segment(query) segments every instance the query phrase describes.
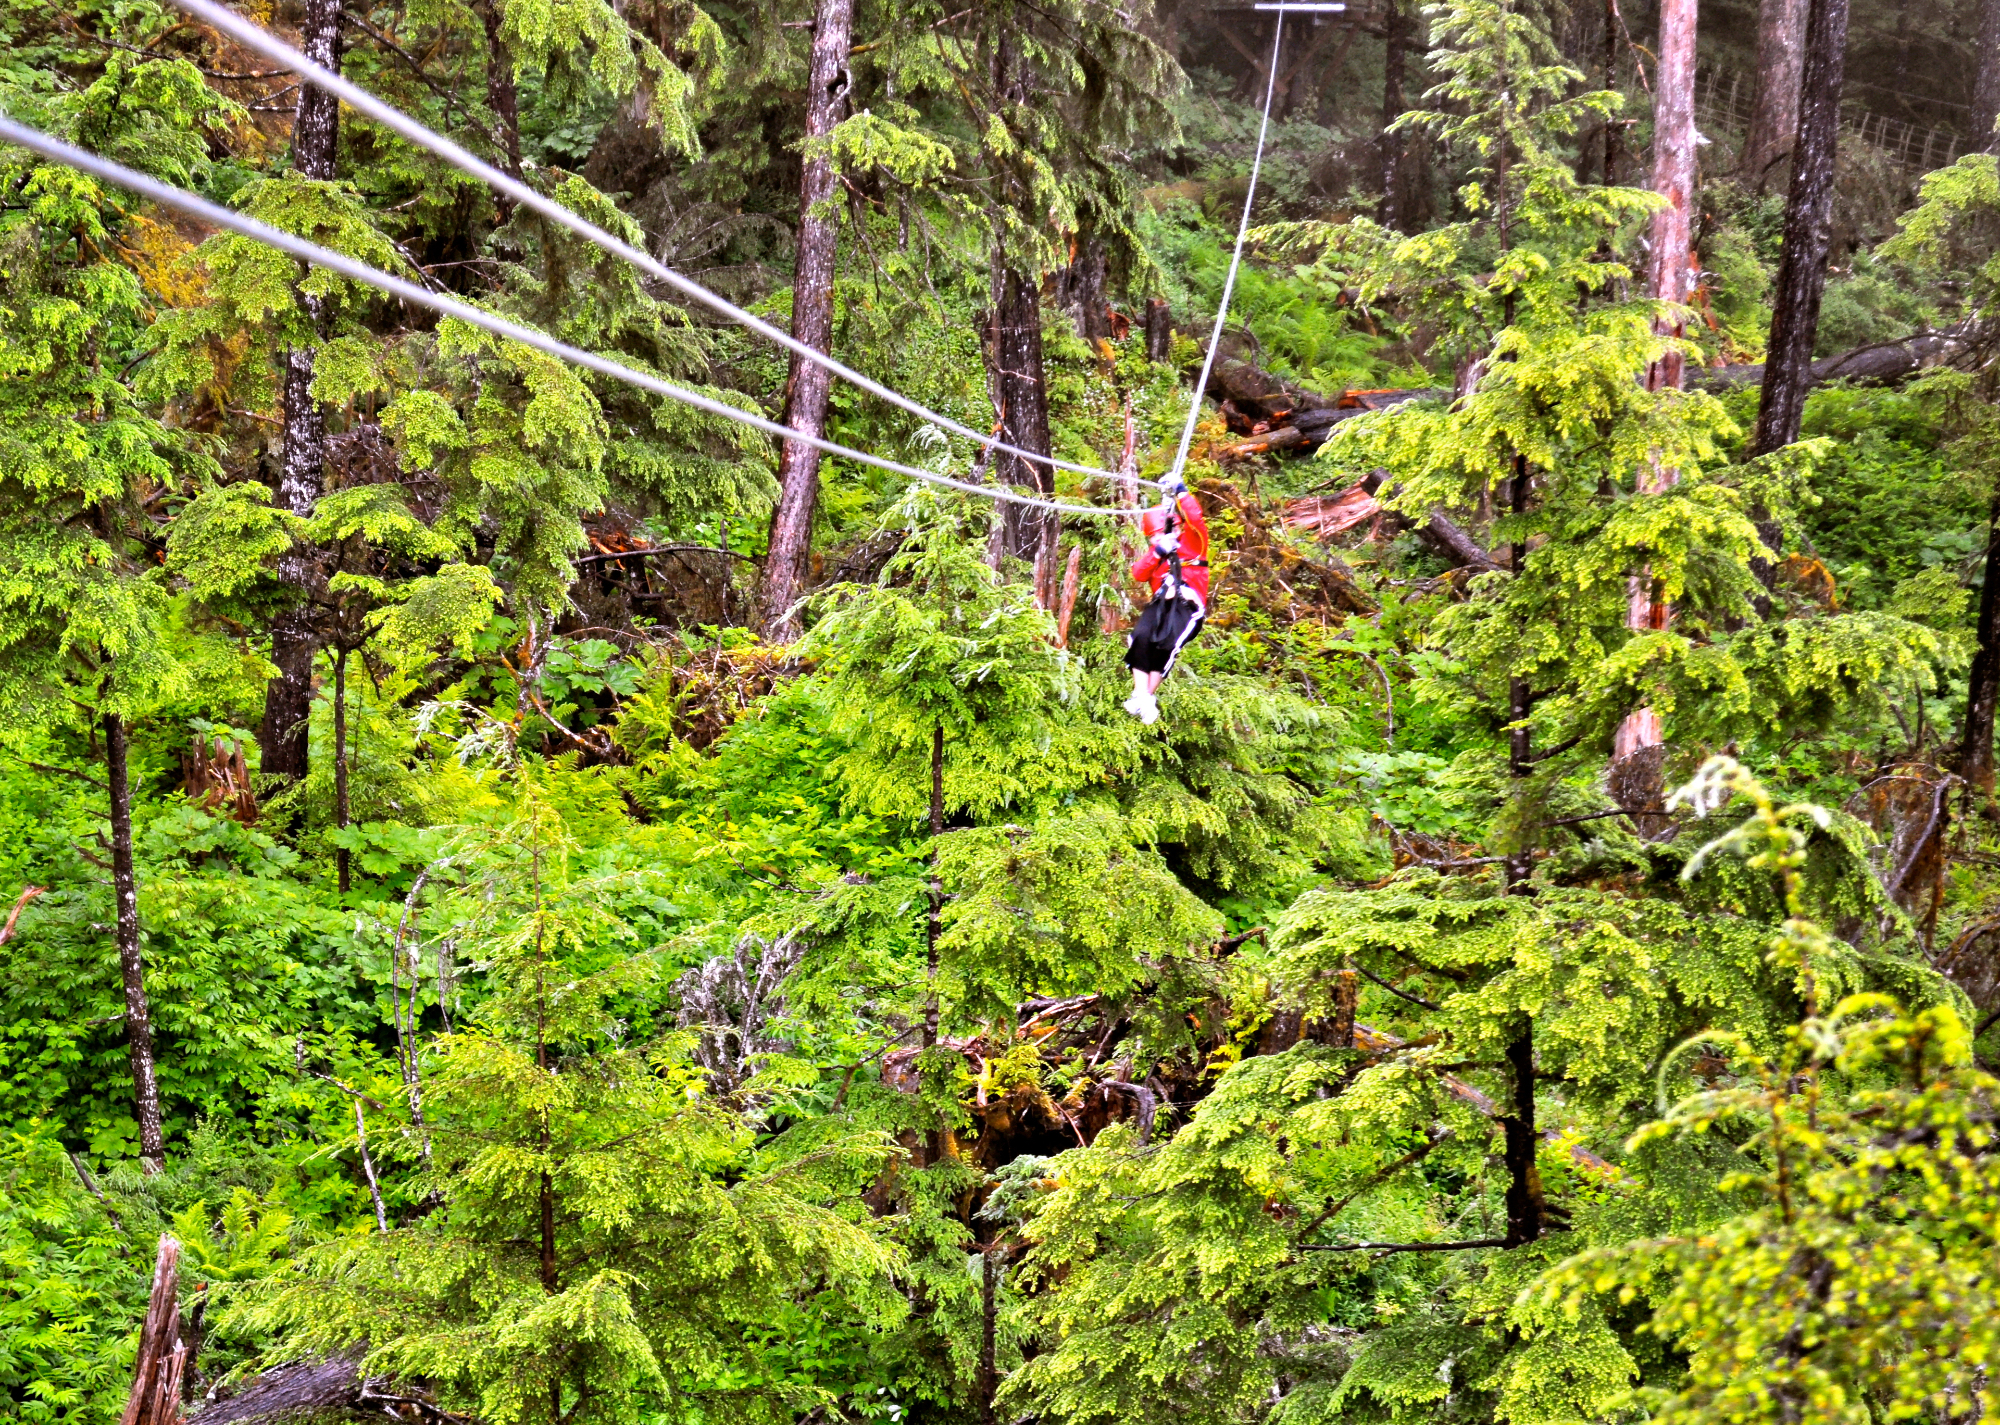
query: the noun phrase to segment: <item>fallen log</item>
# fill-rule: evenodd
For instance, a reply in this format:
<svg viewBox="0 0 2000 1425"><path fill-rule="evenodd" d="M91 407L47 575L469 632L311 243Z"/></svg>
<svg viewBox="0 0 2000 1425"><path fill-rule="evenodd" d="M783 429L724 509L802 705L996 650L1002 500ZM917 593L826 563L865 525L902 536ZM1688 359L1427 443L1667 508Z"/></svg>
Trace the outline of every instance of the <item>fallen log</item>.
<svg viewBox="0 0 2000 1425"><path fill-rule="evenodd" d="M1809 368L1809 386L1843 379L1869 385L1887 385L1912 377L1923 369L1945 363L1973 344L1973 332L1957 328L1942 332L1919 332L1889 341L1870 344L1813 362ZM1715 393L1762 382L1764 363L1742 363L1702 369L1692 372L1689 385Z"/></svg>
<svg viewBox="0 0 2000 1425"><path fill-rule="evenodd" d="M1409 400L1444 398L1450 388L1420 388L1390 391L1351 390L1332 395L1313 392L1243 361L1220 362L1210 378L1207 394L1219 403L1232 429L1251 438L1221 450L1221 458L1232 459L1290 451L1311 454L1342 421ZM1890 385L1956 358L1981 340L1981 331L1958 328L1940 332L1920 332L1885 342L1874 343L1816 361L1809 367L1809 385L1845 380L1868 385ZM1714 394L1762 382L1763 363L1739 363L1691 370L1688 385Z"/></svg>
<svg viewBox="0 0 2000 1425"><path fill-rule="evenodd" d="M410 1425L470 1425L466 1418L443 1409L428 1390L387 1378L364 1376L357 1352L348 1352L326 1358L298 1361L273 1367L241 1383L187 1418L186 1425L282 1425L286 1422L376 1419L383 1417Z"/></svg>
<svg viewBox="0 0 2000 1425"><path fill-rule="evenodd" d="M1307 529L1323 537L1349 529L1383 512L1379 496L1390 475L1385 469L1378 468L1335 496L1294 500L1287 509L1286 525ZM1499 562L1439 506L1433 506L1422 523L1411 526L1420 541L1456 567L1486 572L1500 568Z"/></svg>

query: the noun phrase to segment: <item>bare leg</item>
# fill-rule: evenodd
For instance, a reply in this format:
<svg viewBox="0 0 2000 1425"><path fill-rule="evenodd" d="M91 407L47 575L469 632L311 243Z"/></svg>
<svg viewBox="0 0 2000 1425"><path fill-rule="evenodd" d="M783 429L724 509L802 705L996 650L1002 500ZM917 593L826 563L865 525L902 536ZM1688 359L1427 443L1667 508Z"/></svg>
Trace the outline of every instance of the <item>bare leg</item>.
<svg viewBox="0 0 2000 1425"><path fill-rule="evenodd" d="M1145 681L1145 691L1149 694L1156 694L1166 675L1165 671L1143 674Z"/></svg>
<svg viewBox="0 0 2000 1425"><path fill-rule="evenodd" d="M1133 672L1133 680L1134 696L1149 694L1156 685L1151 682L1152 675L1136 669Z"/></svg>

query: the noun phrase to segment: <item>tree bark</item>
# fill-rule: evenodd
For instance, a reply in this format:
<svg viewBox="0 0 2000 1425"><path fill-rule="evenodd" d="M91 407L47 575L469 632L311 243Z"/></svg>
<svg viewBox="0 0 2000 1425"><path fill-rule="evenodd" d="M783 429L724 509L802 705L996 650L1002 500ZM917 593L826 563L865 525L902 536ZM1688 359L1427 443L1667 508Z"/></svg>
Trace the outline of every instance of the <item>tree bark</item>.
<svg viewBox="0 0 2000 1425"><path fill-rule="evenodd" d="M1033 278L1002 260L996 261L992 307L986 349L1003 441L1044 456L1051 448L1038 285ZM999 501L996 526L995 558L1014 557L1033 560L1053 534L1055 513ZM996 451L993 469L1001 481L1045 495L1053 492L1053 467L1043 462Z"/></svg>
<svg viewBox="0 0 2000 1425"><path fill-rule="evenodd" d="M782 447L779 475L780 495L773 513L758 605L758 629L767 640L787 643L799 635L796 607L805 590L819 486L820 450L794 440ZM830 351L834 316L838 228L836 176L829 153L809 146L803 165L793 293L792 335L820 353ZM853 0L818 0L810 61L805 128L808 144L825 139L840 120L849 88L846 64L853 21ZM790 363L782 422L815 438L825 433L831 378L826 369L795 354Z"/></svg>
<svg viewBox="0 0 2000 1425"><path fill-rule="evenodd" d="M1111 328L1109 307L1105 296L1108 273L1108 256L1102 239L1094 233L1087 231L1079 236L1071 263L1060 275L1058 305L1070 313L1079 336L1093 344L1110 336Z"/></svg>
<svg viewBox="0 0 2000 1425"><path fill-rule="evenodd" d="M494 0L487 0L478 8L487 44L486 83L488 105L493 113L496 127L492 137L507 172L518 179L522 172L517 88L511 54L502 33L504 18ZM511 200L500 198L501 221L505 223L512 210Z"/></svg>
<svg viewBox="0 0 2000 1425"><path fill-rule="evenodd" d="M1606 89L1617 89L1616 73L1622 21L1616 0L1605 0L1603 19L1603 82ZM1610 187L1618 183L1617 175L1622 153L1621 124L1615 115L1606 118L1603 133L1603 184Z"/></svg>
<svg viewBox="0 0 2000 1425"><path fill-rule="evenodd" d="M279 558L278 573L300 600L277 615L272 624L272 660L278 672L268 685L259 739L262 772L301 781L308 771L307 725L310 713L314 664L319 641L315 615L306 598L317 579L317 551L295 548ZM323 410L311 394L317 346L289 347L284 354L282 451L277 504L295 516L310 517L323 490L327 431ZM338 136L338 100L305 82L300 86L292 138L293 168L303 178L325 181L334 178ZM341 0L307 0L298 45L306 57L338 73ZM324 337L327 317L322 299L301 292L300 305L314 328Z"/></svg>
<svg viewBox="0 0 2000 1425"><path fill-rule="evenodd" d="M1976 650L1969 674L1968 698L1959 752L1959 774L1982 795L1990 797L1994 790L1994 738L1996 707L2000 705L2000 555L2000 492L1995 493L1989 517L1989 536L1977 621Z"/></svg>
<svg viewBox="0 0 2000 1425"><path fill-rule="evenodd" d="M1378 210L1378 221L1384 226L1401 231L1404 225L1402 182L1403 136L1390 128L1405 110L1404 86L1409 22L1398 0L1385 0L1384 23L1385 48L1383 98L1380 143L1382 197Z"/></svg>
<svg viewBox="0 0 2000 1425"><path fill-rule="evenodd" d="M1537 1241L1544 1229L1545 1197L1538 1170L1532 1021L1524 1021L1506 1053L1511 1072L1513 1099L1510 1113L1500 1119L1503 1136L1503 1155L1510 1174L1505 1199L1508 1218L1507 1245L1518 1246Z"/></svg>
<svg viewBox="0 0 2000 1425"><path fill-rule="evenodd" d="M1526 678L1515 676L1509 678L1509 775L1518 795L1533 771L1531 714L1533 707L1533 691ZM1515 455L1514 472L1509 483L1509 504L1511 512L1517 516L1526 513L1531 477L1526 456ZM1522 847L1506 857L1503 869L1506 888L1511 895L1524 887L1532 872L1532 857L1527 847ZM1516 580L1525 572L1526 542L1517 539L1510 545L1508 563Z"/></svg>
<svg viewBox="0 0 2000 1425"><path fill-rule="evenodd" d="M1808 0L1762 0L1759 7L1756 64L1756 88L1741 161L1742 177L1760 192L1777 162L1791 152L1796 135L1808 7Z"/></svg>
<svg viewBox="0 0 2000 1425"><path fill-rule="evenodd" d="M1975 41L1977 56L1977 70L1972 102L1975 138L1981 150L1992 151L1996 145L1995 123L2000 117L2000 0L1979 0Z"/></svg>
<svg viewBox="0 0 2000 1425"><path fill-rule="evenodd" d="M1667 201L1653 216L1650 233L1649 293L1655 300L1684 307L1691 297L1696 260L1692 248L1692 223L1697 139L1694 110L1696 66L1697 0L1660 0L1659 54L1656 69L1653 189ZM1648 389L1678 389L1682 383L1684 360L1677 351L1653 364L1648 373ZM1671 312L1656 324L1656 332L1677 338L1685 335L1685 314ZM1663 472L1666 484L1674 483L1675 472Z"/></svg>
<svg viewBox="0 0 2000 1425"><path fill-rule="evenodd" d="M996 1351L997 1275L994 1259L1000 1249L997 1241L988 1245L982 1253L981 1291L982 1319L978 1390L982 1425L995 1425L994 1399L997 1392L998 1380Z"/></svg>
<svg viewBox="0 0 2000 1425"><path fill-rule="evenodd" d="M133 1381L119 1425L178 1425L180 1386L189 1356L189 1347L181 1341L181 1323L177 1305L180 1244L172 1235L160 1235L148 1308L141 1329Z"/></svg>
<svg viewBox="0 0 2000 1425"><path fill-rule="evenodd" d="M115 938L119 956L125 1003L124 1016L142 1169L150 1176L164 1167L163 1125L155 1068L155 1051L141 949L132 840L131 803L125 723L118 714L106 713L104 719L115 913Z"/></svg>
<svg viewBox="0 0 2000 1425"><path fill-rule="evenodd" d="M1144 321L1146 353L1148 360L1156 364L1165 364L1170 359L1173 330L1171 313L1168 302L1163 298L1154 297L1147 300Z"/></svg>
<svg viewBox="0 0 2000 1425"><path fill-rule="evenodd" d="M1831 239L1832 206L1849 0L1810 0L1798 124L1759 414L1751 455L1763 455L1795 442L1801 426Z"/></svg>
<svg viewBox="0 0 2000 1425"><path fill-rule="evenodd" d="M943 890L938 866L939 844L943 831L943 753L944 729L941 722L933 726L930 756L930 790L929 813L930 840L929 861L926 984L926 1005L921 1040L922 1048L927 1051L934 1048L938 1041L940 1007L936 983L940 964L939 943L942 925ZM925 1166L937 1162L941 1156L942 1134L933 1126L925 1134Z"/></svg>
<svg viewBox="0 0 2000 1425"><path fill-rule="evenodd" d="M1656 74L1653 188L1667 201L1653 216L1650 231L1649 296L1671 307L1655 317L1655 332L1675 340L1686 336L1685 308L1691 296L1696 260L1692 247L1692 213L1696 162L1695 95L1697 0L1661 0ZM1662 724L1656 710L1644 705L1626 716L1614 737L1612 782L1637 788L1649 811L1658 798L1664 761ZM1629 582L1627 625L1635 631L1664 629L1671 611L1656 598L1655 580L1642 568ZM1684 382L1684 356L1673 350L1650 365L1645 380L1649 391L1678 390ZM1655 462L1639 476L1639 494L1658 494L1678 483L1678 471Z"/></svg>
<svg viewBox="0 0 2000 1425"><path fill-rule="evenodd" d="M345 691L345 671L349 650L344 646L336 649L334 657L334 697L333 716L336 819L338 827L345 830L350 824L349 766L347 743L347 715ZM350 853L347 847L342 846L336 849L337 889L344 895L351 889Z"/></svg>

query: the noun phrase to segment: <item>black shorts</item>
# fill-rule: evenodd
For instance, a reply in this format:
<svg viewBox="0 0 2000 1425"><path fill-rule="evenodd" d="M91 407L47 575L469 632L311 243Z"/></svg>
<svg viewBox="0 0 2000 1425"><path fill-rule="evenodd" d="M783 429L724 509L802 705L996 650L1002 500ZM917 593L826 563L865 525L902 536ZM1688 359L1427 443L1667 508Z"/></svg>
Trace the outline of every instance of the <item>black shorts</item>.
<svg viewBox="0 0 2000 1425"><path fill-rule="evenodd" d="M1141 613L1132 631L1125 661L1134 671L1163 674L1171 670L1181 650L1198 635L1205 621L1205 609L1193 600L1175 597L1154 599Z"/></svg>

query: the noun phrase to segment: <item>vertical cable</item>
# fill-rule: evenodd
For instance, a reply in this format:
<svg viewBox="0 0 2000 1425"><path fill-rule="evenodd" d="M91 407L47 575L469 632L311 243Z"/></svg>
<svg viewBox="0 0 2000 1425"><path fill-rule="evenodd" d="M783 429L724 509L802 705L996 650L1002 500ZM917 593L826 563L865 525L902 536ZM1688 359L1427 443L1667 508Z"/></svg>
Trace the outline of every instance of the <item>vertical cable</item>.
<svg viewBox="0 0 2000 1425"><path fill-rule="evenodd" d="M1270 120L1285 13L1280 9L1274 13L1274 34L1267 78L1267 90L1255 153L1237 235L1210 341L1191 400L1175 457L1168 474L1169 480L1180 476L1183 470L1220 340L1230 310L1231 300L1251 217Z"/></svg>

